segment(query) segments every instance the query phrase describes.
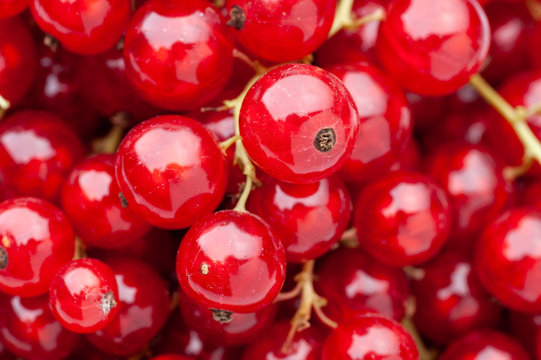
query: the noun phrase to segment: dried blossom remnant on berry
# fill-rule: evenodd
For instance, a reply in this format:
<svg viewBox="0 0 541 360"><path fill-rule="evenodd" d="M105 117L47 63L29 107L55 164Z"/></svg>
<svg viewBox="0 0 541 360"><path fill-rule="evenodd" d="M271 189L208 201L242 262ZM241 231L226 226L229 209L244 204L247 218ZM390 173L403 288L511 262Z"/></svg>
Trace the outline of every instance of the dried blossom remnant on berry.
<svg viewBox="0 0 541 360"><path fill-rule="evenodd" d="M314 145L317 150L323 153L327 152L333 149L336 142L336 135L334 129L330 128L324 128L319 131L316 136L314 140Z"/></svg>
<svg viewBox="0 0 541 360"><path fill-rule="evenodd" d="M227 22L227 25L231 26L238 30L240 30L243 28L246 21L246 17L241 7L237 5L234 5L229 12L230 18Z"/></svg>
<svg viewBox="0 0 541 360"><path fill-rule="evenodd" d="M214 320L222 324L231 322L233 318L233 312L225 310L215 309L211 309L213 317Z"/></svg>
<svg viewBox="0 0 541 360"><path fill-rule="evenodd" d="M114 294L112 292L108 292L102 297L100 307L104 314L107 315L109 314L111 310L117 306L117 304L114 298Z"/></svg>
<svg viewBox="0 0 541 360"><path fill-rule="evenodd" d="M127 200L121 192L118 195L120 199L121 203L121 205L123 208L127 208L128 206L128 202Z"/></svg>
<svg viewBox="0 0 541 360"><path fill-rule="evenodd" d="M2 247L0 247L0 270L5 270L8 264L8 255L6 250Z"/></svg>
<svg viewBox="0 0 541 360"><path fill-rule="evenodd" d="M209 268L208 264L204 263L202 263L200 269L201 274L206 275L209 273Z"/></svg>

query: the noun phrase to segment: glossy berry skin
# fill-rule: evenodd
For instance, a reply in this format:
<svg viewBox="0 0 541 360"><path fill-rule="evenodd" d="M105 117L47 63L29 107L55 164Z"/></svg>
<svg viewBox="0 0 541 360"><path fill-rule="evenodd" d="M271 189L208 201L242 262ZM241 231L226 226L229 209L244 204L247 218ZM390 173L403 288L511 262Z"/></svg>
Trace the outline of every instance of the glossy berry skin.
<svg viewBox="0 0 541 360"><path fill-rule="evenodd" d="M471 248L476 235L507 206L510 193L508 186L502 175L502 167L486 149L480 146L457 143L453 143L437 148L426 161L427 173L441 185L447 192L453 213L453 225L452 240L448 245L466 248Z"/></svg>
<svg viewBox="0 0 541 360"><path fill-rule="evenodd" d="M62 212L47 201L35 198L18 198L0 203L0 290L5 293L27 297L35 296L47 292L52 279L59 269L71 260L74 254L74 235L70 223Z"/></svg>
<svg viewBox="0 0 541 360"><path fill-rule="evenodd" d="M264 180L262 187L258 188L249 196L248 210L259 216L269 224L275 232L284 246L286 253L286 257L289 262L301 262L317 258L327 252L340 238L348 226L351 215L352 205L347 189L340 179L334 176L309 184L294 184L282 182L269 177Z"/></svg>
<svg viewBox="0 0 541 360"><path fill-rule="evenodd" d="M253 161L265 172L279 180L295 183L305 183L314 182L329 176L340 168L352 151L359 128L359 120L355 106L350 94L341 82L333 75L314 66L302 64L291 64L278 67L268 72L253 85L246 95L241 108L239 125L243 144Z"/></svg>
<svg viewBox="0 0 541 360"><path fill-rule="evenodd" d="M117 283L119 296L118 313L106 327L91 334L87 334L87 339L95 346L103 351L116 356L126 356L135 353L145 347L148 342L158 333L165 323L169 313L169 293L165 283L155 270L145 263L138 260L127 258L111 258L106 261L107 265L112 269Z"/></svg>
<svg viewBox="0 0 541 360"><path fill-rule="evenodd" d="M291 325L288 321L282 320L270 326L265 336L250 344L246 349L243 356L243 360L320 360L321 345L324 339L323 334L320 330L312 326L300 332L297 332L288 350L284 354L281 350Z"/></svg>
<svg viewBox="0 0 541 360"><path fill-rule="evenodd" d="M0 18L8 18L16 15L26 9L28 5L28 0L0 0Z"/></svg>
<svg viewBox="0 0 541 360"><path fill-rule="evenodd" d="M247 212L239 212L231 210L224 210L207 216L195 223L186 234L181 242L177 256L177 276L183 291L198 302L210 308L241 313L254 312L270 304L276 297L285 281L285 254L283 246L268 224L258 217Z"/></svg>
<svg viewBox="0 0 541 360"><path fill-rule="evenodd" d="M96 247L108 249L122 248L129 245L137 239L142 237L150 230L150 226L133 213L130 208L122 205L122 201L119 195L120 191L115 178L114 171L115 155L103 154L85 159L74 167L62 187L61 198L62 207L75 229L76 234L87 244Z"/></svg>
<svg viewBox="0 0 541 360"><path fill-rule="evenodd" d="M27 110L17 112L6 118L0 125L0 171L4 184L13 190L17 196L33 196L56 201L63 182L71 168L79 159L83 157L84 151L81 141L73 131L60 119L49 112Z"/></svg>
<svg viewBox="0 0 541 360"><path fill-rule="evenodd" d="M50 308L55 318L68 330L79 333L91 333L103 328L112 321L118 311L117 305L119 301L117 284L112 270L105 264L99 260L86 258L72 261L59 270L51 283L49 293L49 300Z"/></svg>
<svg viewBox="0 0 541 360"><path fill-rule="evenodd" d="M373 65L367 62L360 62L353 64L333 66L326 69L337 76L344 84L354 100L362 124L352 153L339 172L340 176L346 181L353 182L359 182L376 177L388 171L391 166L401 155L410 139L413 126L413 121L408 103L404 93L393 80Z"/></svg>
<svg viewBox="0 0 541 360"><path fill-rule="evenodd" d="M216 140L208 130L194 120L179 115L167 115L156 117L139 124L125 136L118 149L115 167L116 178L121 191L133 211L149 223L156 226L169 229L177 229L189 227L198 219L214 210L222 200L227 183L227 162Z"/></svg>
<svg viewBox="0 0 541 360"><path fill-rule="evenodd" d="M227 0L226 5L230 15L228 24L236 28L235 39L252 54L269 61L279 63L297 60L313 52L327 39L334 17L336 2L332 0L289 0L285 1ZM237 23L235 13L241 11L244 18Z"/></svg>
<svg viewBox="0 0 541 360"><path fill-rule="evenodd" d="M485 359L496 360L527 360L532 359L527 353L515 340L504 334L496 331L485 330L473 332L453 342L440 357L441 360L481 360Z"/></svg>
<svg viewBox="0 0 541 360"><path fill-rule="evenodd" d="M31 0L30 3L33 17L41 30L57 39L65 48L74 53L86 55L96 54L105 51L116 44L125 30L131 15L131 6L129 0L76 0L68 2L60 0Z"/></svg>
<svg viewBox="0 0 541 360"><path fill-rule="evenodd" d="M145 3L134 15L127 30L124 45L124 55L128 77L144 99L157 106L171 110L184 110L196 108L216 97L225 86L230 76L233 65L233 42L226 27L225 20L216 8L205 0L190 0L177 3L167 0L153 0Z"/></svg>
<svg viewBox="0 0 541 360"><path fill-rule="evenodd" d="M487 290L505 305L510 308L521 312L532 313L541 311L541 286L537 280L541 273L541 254L537 251L539 240L538 235L541 231L541 212L533 208L517 208L504 213L491 224L489 224L476 245L475 256L475 267L480 280Z"/></svg>
<svg viewBox="0 0 541 360"><path fill-rule="evenodd" d="M214 319L212 310L205 306L198 303L181 291L179 293L179 307L184 321L188 327L197 331L201 336L204 342L216 345L231 346L243 345L251 343L268 334L268 329L274 321L278 308L278 304L272 304L261 309L255 312L243 314L237 313L233 314L231 321L223 323L218 322Z"/></svg>
<svg viewBox="0 0 541 360"><path fill-rule="evenodd" d="M467 83L472 74L477 72L486 59L490 43L490 31L488 21L483 10L475 0L392 0L387 9L386 18L380 26L377 48L380 61L390 75L405 89L422 95L444 95L454 92Z"/></svg>
<svg viewBox="0 0 541 360"><path fill-rule="evenodd" d="M370 312L376 312L400 322L405 314L405 307L409 295L408 280L405 274L401 269L388 266L372 258L359 249L352 249L343 248L331 252L317 264L315 287L317 293L329 301L324 309L325 314L335 321L343 321Z"/></svg>
<svg viewBox="0 0 541 360"><path fill-rule="evenodd" d="M426 337L437 344L446 344L471 330L482 328L489 328L496 325L500 317L501 307L482 286L475 273L472 262L463 254L456 252L446 252L420 268L422 276L413 278L411 284L411 290L416 302L416 311L413 318L418 330Z"/></svg>
<svg viewBox="0 0 541 360"><path fill-rule="evenodd" d="M361 246L370 254L382 262L394 266L404 266L422 263L435 256L446 242L451 229L451 212L446 193L433 180L420 173L412 172L393 172L367 185L356 200L354 208L354 224L356 228Z"/></svg>
<svg viewBox="0 0 541 360"><path fill-rule="evenodd" d="M10 352L22 358L30 360L53 360L65 358L78 346L80 335L69 331L56 321L49 309L47 295L29 298L13 297L2 295L0 299L0 340Z"/></svg>
<svg viewBox="0 0 541 360"><path fill-rule="evenodd" d="M10 102L12 106L17 105L22 99L31 86L35 77L37 66L36 49L33 37L27 24L19 17L4 19L0 19L0 61L3 65L0 69L0 95Z"/></svg>
<svg viewBox="0 0 541 360"><path fill-rule="evenodd" d="M332 331L323 344L322 356L321 360L418 360L419 355L415 343L410 335L401 325L394 321L377 315L368 315L359 317L340 323L337 328Z"/></svg>

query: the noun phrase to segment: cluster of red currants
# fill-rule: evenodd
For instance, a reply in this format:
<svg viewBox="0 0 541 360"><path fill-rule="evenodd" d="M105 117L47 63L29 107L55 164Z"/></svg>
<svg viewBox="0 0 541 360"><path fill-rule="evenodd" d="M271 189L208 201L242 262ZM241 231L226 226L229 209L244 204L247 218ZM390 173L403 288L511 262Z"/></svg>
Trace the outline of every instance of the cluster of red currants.
<svg viewBox="0 0 541 360"><path fill-rule="evenodd" d="M54 360L58 359L249 360L541 360L541 0L149 0L0 0L0 145L0 359Z"/></svg>

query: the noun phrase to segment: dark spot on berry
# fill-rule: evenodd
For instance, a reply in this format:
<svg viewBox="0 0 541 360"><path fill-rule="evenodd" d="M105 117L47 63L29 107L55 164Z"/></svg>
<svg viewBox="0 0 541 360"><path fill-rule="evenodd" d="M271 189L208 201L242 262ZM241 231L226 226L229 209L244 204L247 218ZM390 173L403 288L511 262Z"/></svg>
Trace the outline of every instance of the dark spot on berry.
<svg viewBox="0 0 541 360"><path fill-rule="evenodd" d="M124 208L126 208L128 206L128 202L122 193L119 193L118 195L119 197L121 202L121 206Z"/></svg>
<svg viewBox="0 0 541 360"><path fill-rule="evenodd" d="M117 303L114 298L114 294L111 292L107 292L102 298L101 300L100 307L103 312L106 316L110 311L117 306Z"/></svg>
<svg viewBox="0 0 541 360"><path fill-rule="evenodd" d="M7 267L8 263L8 255L6 250L2 247L0 247L0 270L4 270Z"/></svg>
<svg viewBox="0 0 541 360"><path fill-rule="evenodd" d="M229 12L230 18L227 22L227 25L231 26L238 30L241 30L244 26L246 19L246 17L243 11L240 6L236 5L234 5Z"/></svg>
<svg viewBox="0 0 541 360"><path fill-rule="evenodd" d="M316 136L314 140L314 145L317 150L323 153L327 152L333 149L336 142L336 136L335 131L331 128L324 128L319 131Z"/></svg>
<svg viewBox="0 0 541 360"><path fill-rule="evenodd" d="M209 268L208 264L204 263L202 263L200 269L201 274L206 275L209 273Z"/></svg>
<svg viewBox="0 0 541 360"><path fill-rule="evenodd" d="M233 318L233 314L231 311L215 309L211 309L213 315L213 319L218 322L224 324L222 323L227 323L231 322Z"/></svg>

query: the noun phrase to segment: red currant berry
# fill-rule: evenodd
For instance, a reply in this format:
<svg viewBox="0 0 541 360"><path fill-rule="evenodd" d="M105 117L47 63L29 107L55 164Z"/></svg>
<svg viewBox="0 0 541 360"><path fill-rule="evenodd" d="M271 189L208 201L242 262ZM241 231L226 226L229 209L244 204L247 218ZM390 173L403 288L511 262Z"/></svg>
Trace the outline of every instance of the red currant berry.
<svg viewBox="0 0 541 360"><path fill-rule="evenodd" d="M289 346L284 353L282 349L291 325L288 321L280 321L269 327L266 336L262 337L256 341L251 343L246 349L243 356L243 360L320 360L321 345L324 339L322 332L314 327L309 328L297 333Z"/></svg>
<svg viewBox="0 0 541 360"><path fill-rule="evenodd" d="M204 341L212 344L230 346L247 344L252 342L267 333L268 328L273 322L278 309L276 304L272 304L261 309L255 312L243 314L233 314L231 321L225 322L217 321L212 310L196 302L180 290L180 296L179 307L181 311L183 319L188 326L198 332Z"/></svg>
<svg viewBox="0 0 541 360"><path fill-rule="evenodd" d="M285 280L285 254L283 246L269 226L257 216L244 212L226 210L205 216L193 225L182 240L177 257L177 276L183 291L199 303L216 310L230 312L246 313L256 311L268 305L276 298Z"/></svg>
<svg viewBox="0 0 541 360"><path fill-rule="evenodd" d="M354 222L361 246L370 254L382 262L394 266L402 266L423 263L436 255L445 243L451 229L451 211L445 192L431 179L419 173L411 172L393 172L366 186L361 193L355 203L354 212Z"/></svg>
<svg viewBox="0 0 541 360"><path fill-rule="evenodd" d="M530 313L541 311L541 285L538 280L541 276L541 258L539 234L541 234L541 213L533 208L518 208L503 213L500 217L487 227L478 242L475 253L475 265L477 273L483 285L497 298L505 305L515 310Z"/></svg>
<svg viewBox="0 0 541 360"><path fill-rule="evenodd" d="M195 360L195 358L185 356L176 354L163 354L148 359L151 360Z"/></svg>
<svg viewBox="0 0 541 360"><path fill-rule="evenodd" d="M103 154L86 159L75 166L63 185L61 196L62 207L71 221L77 234L86 243L92 246L109 249L125 247L137 239L142 237L150 230L150 226L136 216L130 209L123 205L120 196L120 190L116 182L114 171L115 156Z"/></svg>
<svg viewBox="0 0 541 360"><path fill-rule="evenodd" d="M349 249L343 248L332 252L322 259L317 265L315 288L318 294L327 299L328 303L324 309L327 316L336 321L343 321L370 312L376 312L400 322L405 314L405 307L409 295L408 280L402 269L390 267L368 256L359 249Z"/></svg>
<svg viewBox="0 0 541 360"><path fill-rule="evenodd" d="M527 360L531 359L524 349L513 339L499 332L493 331L485 330L471 333L457 340L451 344L441 356L439 360L481 360L485 359L496 360Z"/></svg>
<svg viewBox="0 0 541 360"><path fill-rule="evenodd" d="M475 243L472 241L488 222L495 218L507 205L509 195L508 186L502 175L502 169L490 153L482 147L457 143L453 143L439 148L432 153L427 162L428 174L438 182L447 192L453 212L453 241L448 244L453 246L470 248Z"/></svg>
<svg viewBox="0 0 541 360"><path fill-rule="evenodd" d="M533 63L534 67L538 68L541 64L541 48L537 46L538 42L538 39L541 38L541 22L537 22L533 34L531 34L530 39L529 45L528 47L530 51L531 62Z"/></svg>
<svg viewBox="0 0 541 360"><path fill-rule="evenodd" d="M28 0L0 0L0 18L8 18L16 15L26 9L28 5Z"/></svg>
<svg viewBox="0 0 541 360"><path fill-rule="evenodd" d="M145 347L150 340L156 335L166 322L169 312L169 294L165 283L155 270L143 262L134 259L124 258L112 258L106 262L114 272L116 281L118 287L119 305L118 313L106 327L91 334L87 334L87 339L95 346L105 352L119 356L125 356L133 354Z"/></svg>
<svg viewBox="0 0 541 360"><path fill-rule="evenodd" d="M513 338L517 340L531 353L534 353L538 356L534 358L539 360L541 353L541 344L539 344L539 340L541 340L541 314L529 314L513 311L509 313L510 328Z"/></svg>
<svg viewBox="0 0 541 360"><path fill-rule="evenodd" d="M98 260L92 259L79 259L67 264L57 272L51 284L49 291L49 305L54 316L65 328L78 333L90 333L105 327L114 317L118 310L118 289L113 272L107 265Z"/></svg>
<svg viewBox="0 0 541 360"><path fill-rule="evenodd" d="M6 293L26 297L39 295L45 293L58 270L72 259L75 248L73 231L69 222L62 212L51 204L44 200L32 198L18 198L0 203L0 290Z"/></svg>
<svg viewBox="0 0 541 360"><path fill-rule="evenodd" d="M377 45L380 60L391 76L407 90L426 95L442 95L452 93L467 83L472 74L476 73L487 58L490 41L490 31L488 21L483 10L475 0L393 0L388 7L386 18L381 24Z"/></svg>
<svg viewBox="0 0 541 360"><path fill-rule="evenodd" d="M261 78L250 88L243 102L240 114L240 133L244 145L251 158L263 171L280 180L296 183L314 182L329 176L340 168L351 153L359 130L359 119L351 96L343 84L333 75L314 66L302 64L291 64L281 66L270 71Z"/></svg>
<svg viewBox="0 0 541 360"><path fill-rule="evenodd" d="M124 45L124 53L127 75L135 87L146 100L157 106L172 110L183 110L196 108L216 97L225 86L230 76L233 65L233 43L223 17L216 8L205 0L187 0L177 3L170 0L153 0L145 3L134 15L126 33Z"/></svg>
<svg viewBox="0 0 541 360"><path fill-rule="evenodd" d="M148 222L156 226L171 229L177 229L189 227L200 217L213 211L221 202L227 183L227 162L215 139L202 125L191 119L176 115L167 115L153 118L138 125L129 132L120 144L116 160L115 172L118 184L130 208Z"/></svg>
<svg viewBox="0 0 541 360"><path fill-rule="evenodd" d="M262 187L255 190L249 198L248 209L259 216L269 224L276 233L285 248L287 260L293 262L301 262L317 258L327 252L340 238L348 226L351 215L352 205L347 189L338 177L333 176L315 183L307 184L292 184L279 181L269 177L264 180Z"/></svg>
<svg viewBox="0 0 541 360"><path fill-rule="evenodd" d="M275 1L267 0L263 1L251 0L227 0L226 4L230 17L228 24L236 28L235 37L242 46L255 55L266 60L278 63L296 60L308 55L318 48L326 39L333 22L336 5L336 0L297 0Z"/></svg>
<svg viewBox="0 0 541 360"><path fill-rule="evenodd" d="M357 108L362 125L354 147L353 152L339 172L341 177L347 181L354 182L364 181L389 171L390 167L400 156L410 139L413 126L410 109L406 98L402 90L386 75L374 66L366 62L334 66L327 69L342 81L352 96Z"/></svg>
<svg viewBox="0 0 541 360"><path fill-rule="evenodd" d="M53 317L49 308L47 295L29 298L0 296L0 340L8 350L19 357L30 360L54 360L66 358L77 346L80 339L80 335L67 330Z"/></svg>
<svg viewBox="0 0 541 360"><path fill-rule="evenodd" d="M420 268L421 277L412 279L411 288L416 300L416 311L413 318L419 331L430 340L440 344L446 344L470 330L484 327L488 328L497 324L500 316L501 308L484 289L474 273L472 263L466 256L456 252L446 252Z"/></svg>
<svg viewBox="0 0 541 360"><path fill-rule="evenodd" d="M415 343L409 333L399 324L394 321L388 319L377 315L366 315L349 320L339 324L337 328L328 336L323 345L322 360L370 360L374 359L383 360L419 360L419 355Z"/></svg>
<svg viewBox="0 0 541 360"><path fill-rule="evenodd" d="M0 68L0 95L14 105L20 102L31 86L36 74L37 64L36 50L34 40L29 28L21 18L14 17L6 19L0 19L0 62L2 65ZM5 2L0 0L0 4ZM0 14L3 14L1 10Z"/></svg>
<svg viewBox="0 0 541 360"><path fill-rule="evenodd" d="M131 5L129 0L74 0L67 2L60 0L32 0L30 3L33 17L40 28L46 33L52 36L71 52L88 55L103 52L117 43L125 29L131 16Z"/></svg>
<svg viewBox="0 0 541 360"><path fill-rule="evenodd" d="M63 182L71 168L79 159L83 157L84 151L81 141L63 121L51 113L39 111L19 111L5 119L0 125L0 170L4 184L9 187L19 196L34 196L56 201Z"/></svg>

